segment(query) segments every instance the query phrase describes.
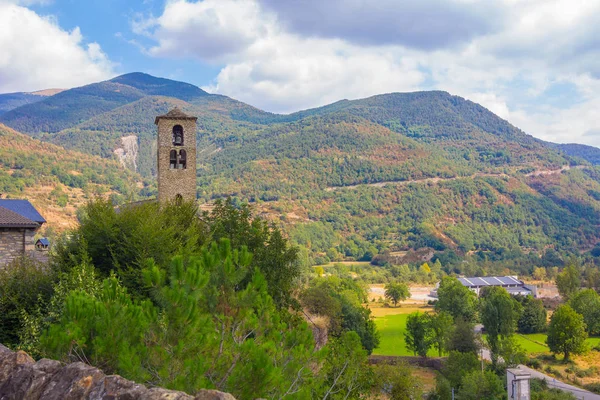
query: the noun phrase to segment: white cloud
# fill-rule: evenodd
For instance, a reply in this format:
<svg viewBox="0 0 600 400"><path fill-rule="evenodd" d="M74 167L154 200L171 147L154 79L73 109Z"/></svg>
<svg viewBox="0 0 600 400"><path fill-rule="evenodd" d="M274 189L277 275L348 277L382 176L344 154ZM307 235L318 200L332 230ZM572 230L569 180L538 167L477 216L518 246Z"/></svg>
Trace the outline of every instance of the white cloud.
<svg viewBox="0 0 600 400"><path fill-rule="evenodd" d="M357 98L379 93L425 89L442 89L480 103L535 136L556 141L576 141L598 144L595 132L598 127L595 116L600 100L600 26L600 1L570 0L497 0L492 7L476 16L484 28L467 32L459 38L460 45L441 46L444 38L419 37L423 26L397 40L377 39L388 30L381 28L376 35L365 31L360 20L367 15L346 15L364 35L359 37L333 23L328 27L317 26L308 18L313 10L305 11L297 18L289 12L298 12L297 3L291 8L269 0L169 0L161 16L138 22L138 29L157 43L148 52L157 57L181 56L224 65L219 74L207 89L228 95L269 111L286 112L326 104L344 98ZM568 83L580 97L575 103L553 96L561 104L551 103L545 94L558 83ZM473 0L456 0L454 9L468 8L478 2ZM498 17L509 23L496 24L482 19L497 17L488 10L498 10ZM459 29L459 17L455 23L432 28ZM325 24L339 16L333 13L318 20ZM365 0L353 0L353 4L358 7ZM424 18L419 23L432 22L437 20ZM402 27L408 30L415 25L406 23ZM381 16L386 10L376 10Z"/></svg>
<svg viewBox="0 0 600 400"><path fill-rule="evenodd" d="M5 0L0 0L0 92L37 90L51 87L68 88L104 79L111 76L113 65L97 43L83 44L83 40L79 27L70 32L62 30L52 17L42 17L29 9Z"/></svg>

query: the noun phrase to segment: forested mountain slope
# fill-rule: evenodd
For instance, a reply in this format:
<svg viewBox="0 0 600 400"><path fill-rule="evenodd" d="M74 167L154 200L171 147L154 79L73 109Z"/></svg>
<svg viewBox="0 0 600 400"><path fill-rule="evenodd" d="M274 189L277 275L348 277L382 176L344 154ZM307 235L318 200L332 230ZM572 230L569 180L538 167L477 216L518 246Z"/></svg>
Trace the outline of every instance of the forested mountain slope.
<svg viewBox="0 0 600 400"><path fill-rule="evenodd" d="M595 165L600 165L600 148L595 147L581 144L571 143L566 144L550 143L546 143L551 147L552 147L571 157L577 157L585 160Z"/></svg>
<svg viewBox="0 0 600 400"><path fill-rule="evenodd" d="M20 92L12 93L0 94L0 115L6 112L24 105L37 102L43 100L48 96L51 96L58 93L62 91L62 89L48 89L35 92Z"/></svg>
<svg viewBox="0 0 600 400"><path fill-rule="evenodd" d="M122 168L116 161L67 150L61 147L39 141L0 124L0 193L3 198L29 198L47 220L51 228L64 229L76 223L76 208L95 196L112 196L125 199L134 198L139 191L138 185L142 183L140 176Z"/></svg>
<svg viewBox="0 0 600 400"><path fill-rule="evenodd" d="M600 170L581 158L571 158L566 150L533 138L478 104L441 91L385 94L359 100L343 100L327 106L286 115L272 114L223 96L209 94L192 85L136 73L61 93L37 103L23 106L0 116L0 121L65 148L111 159L126 140L137 145L133 166L149 183L155 180L155 117L176 106L198 118L198 196L203 203L228 196L256 204L259 211L282 223L308 259L322 261L349 258L367 260L378 254L385 259L401 251L430 247L445 264L457 269L478 268L479 263L463 263L465 259L528 270L537 264L558 262L554 250L564 254L590 250L600 239ZM151 196L156 192L153 182L139 192ZM138 179L134 173L128 179Z"/></svg>

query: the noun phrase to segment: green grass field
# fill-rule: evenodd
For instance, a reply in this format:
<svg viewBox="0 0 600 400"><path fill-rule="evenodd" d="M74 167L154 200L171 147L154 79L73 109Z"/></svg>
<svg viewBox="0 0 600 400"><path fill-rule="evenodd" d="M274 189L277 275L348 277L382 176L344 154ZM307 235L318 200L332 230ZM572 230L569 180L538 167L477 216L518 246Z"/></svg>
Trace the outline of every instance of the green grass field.
<svg viewBox="0 0 600 400"><path fill-rule="evenodd" d="M415 354L407 350L405 346L404 333L406 329L406 321L409 313L402 313L404 314L387 315L375 318L375 322L380 333L380 346L373 351L373 354L378 355L403 356L411 356ZM430 350L427 356L437 356L437 354L434 350Z"/></svg>
<svg viewBox="0 0 600 400"><path fill-rule="evenodd" d="M411 356L414 354L407 350L405 346L404 335L408 313L416 311L413 309L402 309L386 309L392 312L397 311L398 314L379 315L375 318L375 322L380 333L380 346L372 352L377 355L404 356ZM515 337L517 342L527 354L538 353L548 353L549 350L545 343L547 335L540 332L540 334L526 334L528 335L516 334ZM590 348L600 345L600 337L594 337L587 340ZM437 356L437 352L433 349L429 351L428 356Z"/></svg>

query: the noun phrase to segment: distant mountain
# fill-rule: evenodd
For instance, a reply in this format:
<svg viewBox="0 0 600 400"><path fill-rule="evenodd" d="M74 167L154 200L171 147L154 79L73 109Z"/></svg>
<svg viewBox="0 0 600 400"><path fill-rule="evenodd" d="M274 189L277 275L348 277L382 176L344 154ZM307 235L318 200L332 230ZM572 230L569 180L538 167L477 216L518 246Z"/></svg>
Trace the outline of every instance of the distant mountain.
<svg viewBox="0 0 600 400"><path fill-rule="evenodd" d="M190 84L161 78L157 78L141 73L131 73L106 81L64 91L40 101L22 106L7 112L0 116L0 122L21 132L35 134L44 132L53 133L70 128L91 118L147 96L160 95L183 99L187 101L201 97L208 96L206 92Z"/></svg>
<svg viewBox="0 0 600 400"><path fill-rule="evenodd" d="M65 91L35 103L23 105L0 116L5 124L72 151L121 160L121 164L139 172L146 180L138 195L155 195L156 187L154 181L156 157L154 117L176 106L198 118L198 196L203 203L227 196L254 203L260 212L285 226L292 240L313 260L368 259L379 252L382 260L395 252L423 248L433 249L446 267L462 273L477 273L480 263L499 263L498 274L506 267L527 272L535 265L554 266L558 261L553 249L565 254L577 254L594 246L600 239L600 167L593 167L595 148L549 144L532 137L475 103L442 91L385 94L357 100L344 100L322 107L285 115L266 112L225 96L209 94L192 85L133 72L107 81ZM139 176L131 174L127 186L134 189ZM105 170L95 178L105 177Z"/></svg>
<svg viewBox="0 0 600 400"><path fill-rule="evenodd" d="M19 107L23 105L34 103L39 101L44 100L45 97L54 95L62 91L62 89L48 89L34 92L20 92L14 93L0 94L0 115L6 112Z"/></svg>
<svg viewBox="0 0 600 400"><path fill-rule="evenodd" d="M573 157L577 157L585 160L589 162L594 165L600 165L600 148L581 144L569 143L571 144L562 144L552 143L548 142L548 145L556 149L569 156Z"/></svg>

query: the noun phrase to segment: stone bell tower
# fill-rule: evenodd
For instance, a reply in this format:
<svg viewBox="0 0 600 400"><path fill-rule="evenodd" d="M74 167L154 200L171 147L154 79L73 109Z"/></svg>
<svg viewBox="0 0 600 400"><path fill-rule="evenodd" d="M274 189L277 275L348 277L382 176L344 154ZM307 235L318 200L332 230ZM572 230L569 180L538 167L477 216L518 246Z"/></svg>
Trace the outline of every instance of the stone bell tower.
<svg viewBox="0 0 600 400"><path fill-rule="evenodd" d="M196 201L196 125L197 117L188 116L176 107L166 114L156 117L155 123L158 127L157 145L158 199L160 203L164 203L183 200Z"/></svg>

